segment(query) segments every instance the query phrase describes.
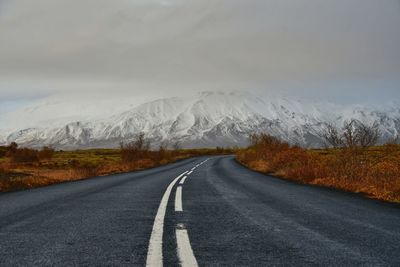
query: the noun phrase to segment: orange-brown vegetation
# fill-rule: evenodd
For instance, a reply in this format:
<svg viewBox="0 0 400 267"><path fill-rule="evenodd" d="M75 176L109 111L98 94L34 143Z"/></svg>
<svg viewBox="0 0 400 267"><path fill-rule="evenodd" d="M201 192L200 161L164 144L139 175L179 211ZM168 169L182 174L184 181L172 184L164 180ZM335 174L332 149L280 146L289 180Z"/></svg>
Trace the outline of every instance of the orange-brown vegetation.
<svg viewBox="0 0 400 267"><path fill-rule="evenodd" d="M138 170L154 167L190 157L203 155L220 154L232 154L234 150L224 149L179 149L175 144L174 149L167 149L166 144L160 146L159 149L150 149L150 145L141 133L134 141L125 144L121 144L121 149L94 149L70 151L56 151L50 147L45 147L39 150L27 148L18 148L18 145L14 143L7 147L0 147L0 192L10 191L30 188L52 184L67 181L78 180L96 176L100 176Z"/></svg>
<svg viewBox="0 0 400 267"><path fill-rule="evenodd" d="M392 143L381 146L370 146L365 144L373 144L376 137L372 141L366 137L359 141L358 137L345 132L346 136L338 134L338 144L337 148L313 149L306 149L290 145L272 136L265 134L251 135L251 145L247 148L237 152L237 160L249 168L262 172L303 183L332 187L352 192L362 193L370 197L393 202L400 202L400 145Z"/></svg>

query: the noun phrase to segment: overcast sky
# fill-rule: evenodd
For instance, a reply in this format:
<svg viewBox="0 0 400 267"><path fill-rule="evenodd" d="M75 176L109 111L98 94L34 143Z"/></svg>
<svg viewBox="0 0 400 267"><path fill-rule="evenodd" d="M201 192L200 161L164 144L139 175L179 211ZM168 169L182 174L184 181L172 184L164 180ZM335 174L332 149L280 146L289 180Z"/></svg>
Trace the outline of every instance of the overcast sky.
<svg viewBox="0 0 400 267"><path fill-rule="evenodd" d="M122 0L0 0L0 104L5 109L11 109L15 103L24 103L50 95L73 95L101 93L103 97L109 95L146 95L167 96L206 90L258 90L307 97L326 98L341 102L385 101L400 98L400 0Z"/></svg>

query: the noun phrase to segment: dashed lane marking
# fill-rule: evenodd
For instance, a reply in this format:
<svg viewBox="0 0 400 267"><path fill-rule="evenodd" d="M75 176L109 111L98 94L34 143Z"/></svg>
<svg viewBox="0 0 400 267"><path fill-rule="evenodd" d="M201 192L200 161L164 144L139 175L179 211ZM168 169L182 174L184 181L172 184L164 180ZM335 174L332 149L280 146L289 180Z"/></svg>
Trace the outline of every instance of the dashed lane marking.
<svg viewBox="0 0 400 267"><path fill-rule="evenodd" d="M184 184L187 178L187 176L184 176L181 180L179 184L181 185Z"/></svg>
<svg viewBox="0 0 400 267"><path fill-rule="evenodd" d="M176 190L175 201L175 212L183 212L182 201L182 186L178 186Z"/></svg>
<svg viewBox="0 0 400 267"><path fill-rule="evenodd" d="M186 171L177 177L170 183L165 192L163 196L156 214L151 235L148 249L146 262L146 266L157 267L163 267L163 255L162 251L163 239L163 234L164 222L166 211L167 206L170 194L172 189L178 180L188 172Z"/></svg>
<svg viewBox="0 0 400 267"><path fill-rule="evenodd" d="M197 261L194 255L190 242L187 230L181 228L185 227L181 225L180 227L178 226L176 230L177 249L178 255L179 260L182 267L197 267L198 265Z"/></svg>

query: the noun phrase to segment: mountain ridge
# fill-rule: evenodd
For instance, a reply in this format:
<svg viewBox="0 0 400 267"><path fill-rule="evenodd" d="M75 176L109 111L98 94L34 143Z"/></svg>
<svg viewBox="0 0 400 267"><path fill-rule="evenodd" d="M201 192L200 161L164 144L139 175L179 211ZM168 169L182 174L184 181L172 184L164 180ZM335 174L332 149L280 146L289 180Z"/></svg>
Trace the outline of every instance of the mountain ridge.
<svg viewBox="0 0 400 267"><path fill-rule="evenodd" d="M281 97L262 97L242 92L203 92L194 97L177 97L163 98L144 103L124 111L101 118L72 121L65 123L60 123L56 126L44 126L30 127L17 130L0 137L0 143L16 142L22 146L37 147L45 145L52 145L59 149L95 148L100 147L110 148L118 146L120 142L127 142L133 139L139 132L143 132L155 147L163 143L179 143L181 147L190 148L224 146L246 146L249 133L267 132L293 144L309 147L320 147L323 143L319 135L326 123L332 123L340 127L346 120L354 119L370 124L377 122L380 126L383 141L398 135L400 131L400 108L394 106L384 109L365 106L346 107L330 103L300 101Z"/></svg>

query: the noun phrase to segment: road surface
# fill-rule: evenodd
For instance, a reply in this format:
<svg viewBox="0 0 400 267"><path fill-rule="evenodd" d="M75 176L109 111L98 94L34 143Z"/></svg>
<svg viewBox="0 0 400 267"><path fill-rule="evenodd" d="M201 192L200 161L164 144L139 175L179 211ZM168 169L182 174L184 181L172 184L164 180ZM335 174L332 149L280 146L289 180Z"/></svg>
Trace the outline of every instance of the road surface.
<svg viewBox="0 0 400 267"><path fill-rule="evenodd" d="M249 170L236 163L232 155L194 158L148 170L61 184L25 191L0 194L0 266L146 266L253 266L400 266L400 209L398 205L389 204L338 191L302 185L263 175Z"/></svg>

